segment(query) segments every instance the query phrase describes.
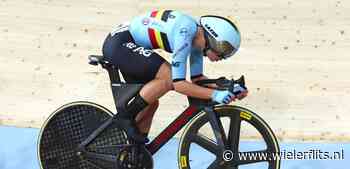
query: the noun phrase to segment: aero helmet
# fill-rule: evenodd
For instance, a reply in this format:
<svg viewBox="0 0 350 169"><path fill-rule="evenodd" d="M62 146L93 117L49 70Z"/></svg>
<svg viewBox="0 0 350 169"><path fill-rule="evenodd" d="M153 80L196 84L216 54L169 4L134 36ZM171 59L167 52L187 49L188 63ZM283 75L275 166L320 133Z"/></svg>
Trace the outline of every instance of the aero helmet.
<svg viewBox="0 0 350 169"><path fill-rule="evenodd" d="M206 50L210 49L217 53L221 58L225 58L225 59L235 54L239 48L240 46L241 38L240 33L238 29L235 24L228 19L220 16L210 15L204 15L206 16L201 16L199 22L205 31L204 30L204 34L206 41L206 46L204 50L206 51Z"/></svg>

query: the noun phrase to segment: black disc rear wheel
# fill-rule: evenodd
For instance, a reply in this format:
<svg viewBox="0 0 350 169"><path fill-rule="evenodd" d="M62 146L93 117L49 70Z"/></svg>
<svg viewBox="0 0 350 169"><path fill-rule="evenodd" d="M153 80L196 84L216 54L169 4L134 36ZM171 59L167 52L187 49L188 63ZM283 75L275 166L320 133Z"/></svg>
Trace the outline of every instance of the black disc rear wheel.
<svg viewBox="0 0 350 169"><path fill-rule="evenodd" d="M39 135L38 148L38 156L41 169L107 169L116 167L114 163L109 163L96 159L91 159L85 158L77 153L76 149L79 144L83 141L96 129L105 121L111 117L112 113L107 109L94 103L86 102L74 102L63 106L56 110L46 121L42 127ZM100 135L87 145L86 150L90 152L112 155L117 157L117 153L115 150L116 145L127 144L127 138L125 132L112 124L105 129Z"/></svg>

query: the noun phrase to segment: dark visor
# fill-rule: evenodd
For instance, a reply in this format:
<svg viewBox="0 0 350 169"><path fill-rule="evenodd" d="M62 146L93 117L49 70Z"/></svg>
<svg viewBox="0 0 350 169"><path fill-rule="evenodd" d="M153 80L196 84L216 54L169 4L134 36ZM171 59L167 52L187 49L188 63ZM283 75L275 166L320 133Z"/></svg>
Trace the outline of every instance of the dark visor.
<svg viewBox="0 0 350 169"><path fill-rule="evenodd" d="M237 52L237 49L228 42L226 41L217 41L206 32L205 31L206 48L205 46L204 52L205 52L210 49L217 53L219 57L223 58L227 58L233 55Z"/></svg>

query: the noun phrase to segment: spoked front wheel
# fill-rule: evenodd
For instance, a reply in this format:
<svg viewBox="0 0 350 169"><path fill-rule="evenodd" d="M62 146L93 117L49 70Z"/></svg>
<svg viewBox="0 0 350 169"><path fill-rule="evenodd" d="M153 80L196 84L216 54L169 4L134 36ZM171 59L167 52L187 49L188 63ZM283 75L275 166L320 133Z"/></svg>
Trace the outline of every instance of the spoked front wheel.
<svg viewBox="0 0 350 169"><path fill-rule="evenodd" d="M247 169L280 169L280 160L277 156L280 151L277 139L271 129L263 119L250 110L241 107L228 105L226 106L219 106L214 109L218 116L222 125L221 131L213 131L209 121L208 115L204 112L196 116L187 126L180 140L180 144L178 154L178 164L180 169L236 169L240 168ZM214 132L220 132L224 139L225 151L222 150L219 146L216 138ZM247 140L252 140L253 138L254 142Z"/></svg>

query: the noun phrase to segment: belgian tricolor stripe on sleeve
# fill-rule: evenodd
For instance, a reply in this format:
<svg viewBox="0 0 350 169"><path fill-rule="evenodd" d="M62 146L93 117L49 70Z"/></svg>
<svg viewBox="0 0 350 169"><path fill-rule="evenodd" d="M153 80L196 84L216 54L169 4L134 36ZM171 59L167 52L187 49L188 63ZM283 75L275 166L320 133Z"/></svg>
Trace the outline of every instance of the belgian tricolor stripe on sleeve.
<svg viewBox="0 0 350 169"><path fill-rule="evenodd" d="M159 48L166 50L168 52L172 52L169 44L168 39L166 34L157 30L150 28L148 30L149 37L152 44L152 47L156 49ZM151 17L156 18L165 22L167 21L171 12L171 10L160 10L158 11L152 11L151 16Z"/></svg>

